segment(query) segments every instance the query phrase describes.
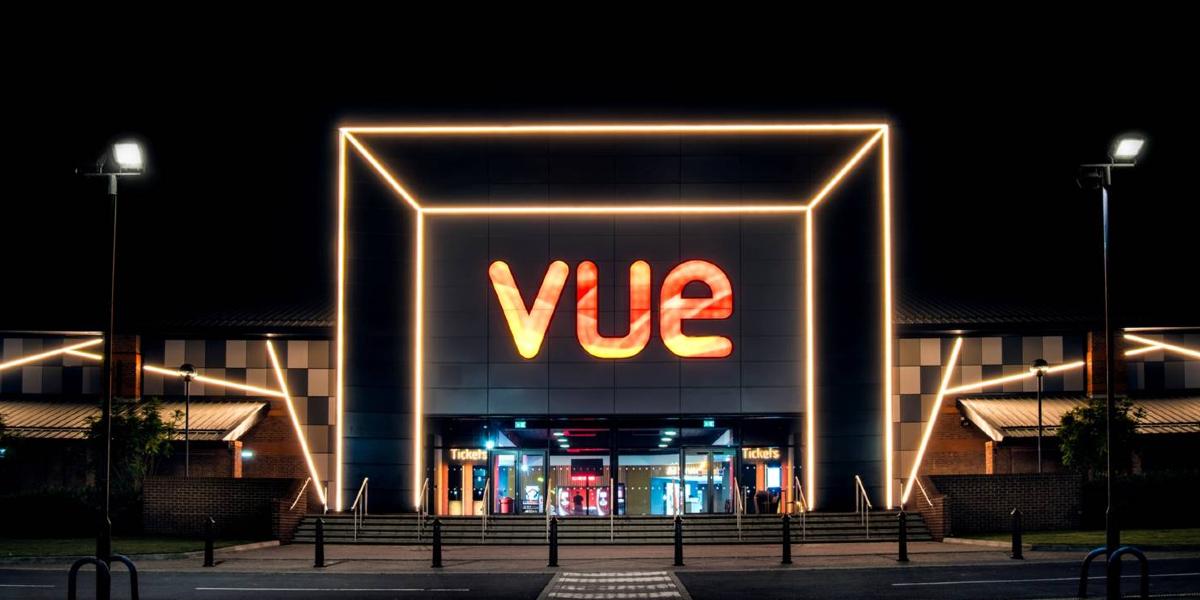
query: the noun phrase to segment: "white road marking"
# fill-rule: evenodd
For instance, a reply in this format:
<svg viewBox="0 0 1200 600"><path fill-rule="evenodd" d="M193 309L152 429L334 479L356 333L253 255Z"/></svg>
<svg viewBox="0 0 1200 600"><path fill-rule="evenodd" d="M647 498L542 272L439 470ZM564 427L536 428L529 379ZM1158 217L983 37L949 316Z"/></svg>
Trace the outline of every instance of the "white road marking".
<svg viewBox="0 0 1200 600"><path fill-rule="evenodd" d="M227 592L231 591L248 592L264 591L279 592L355 592L359 593L366 592L469 592L470 588L339 588L303 588L295 587L291 588L275 587L195 587L195 591L218 591Z"/></svg>
<svg viewBox="0 0 1200 600"><path fill-rule="evenodd" d="M592 573L562 572L550 582L539 597L543 599L583 600L668 599L689 599L686 591L673 575L664 571L655 572L606 572Z"/></svg>
<svg viewBox="0 0 1200 600"><path fill-rule="evenodd" d="M54 588L55 586L51 584L0 584L0 588Z"/></svg>
<svg viewBox="0 0 1200 600"><path fill-rule="evenodd" d="M982 580L941 581L933 582L914 582L892 583L892 587L939 586L983 584L1026 583L1038 582L1079 581L1079 577L1059 577L1055 578L1006 579ZM1181 577L1200 576L1200 572L1185 573L1151 574L1148 577ZM1123 575L1122 579L1136 579L1141 575ZM1097 580L1104 579L1104 576L1090 576L1088 580Z"/></svg>

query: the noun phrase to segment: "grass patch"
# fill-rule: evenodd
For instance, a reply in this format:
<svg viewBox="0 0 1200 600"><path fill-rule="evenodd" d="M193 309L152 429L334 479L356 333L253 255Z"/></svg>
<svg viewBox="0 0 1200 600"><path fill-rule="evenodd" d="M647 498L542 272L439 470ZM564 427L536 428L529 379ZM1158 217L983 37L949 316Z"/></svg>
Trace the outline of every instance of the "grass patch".
<svg viewBox="0 0 1200 600"><path fill-rule="evenodd" d="M1122 530L1121 535L1122 544L1141 546L1162 546L1181 545L1200 546L1200 528L1186 528L1182 529L1140 529ZM1040 531L1023 533L1023 542L1028 544L1067 545L1100 547L1105 544L1105 532L1101 530L1091 530L1085 531L1070 530L1066 531ZM1011 533L974 534L963 537L977 539L999 541L1011 541Z"/></svg>
<svg viewBox="0 0 1200 600"><path fill-rule="evenodd" d="M62 556L75 556L94 555L96 548L95 538L0 538L0 558ZM113 542L113 552L126 555L139 554L176 553L203 550L204 544L202 540L183 538L161 537L114 537ZM241 544L250 543L256 540L217 540L214 545L218 548Z"/></svg>

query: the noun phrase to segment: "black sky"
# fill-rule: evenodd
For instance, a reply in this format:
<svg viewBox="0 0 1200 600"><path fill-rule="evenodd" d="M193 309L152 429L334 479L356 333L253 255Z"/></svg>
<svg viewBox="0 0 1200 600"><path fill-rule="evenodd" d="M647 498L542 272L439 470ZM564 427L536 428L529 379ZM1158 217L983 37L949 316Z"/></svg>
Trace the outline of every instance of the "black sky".
<svg viewBox="0 0 1200 600"><path fill-rule="evenodd" d="M1115 281L1122 307L1142 324L1200 325L1197 297L1197 210L1194 60L1166 48L1095 68L1071 52L981 52L949 47L924 55L832 64L803 50L710 61L623 52L562 68L543 53L495 67L429 59L416 64L386 60L347 68L276 52L239 57L230 53L165 61L123 75L74 69L28 59L19 71L19 109L11 110L0 226L0 329L102 327L108 263L104 187L73 175L117 136L135 134L147 144L151 172L139 180L122 180L120 294L125 322L182 317L203 310L332 300L335 128L342 123L370 120L413 121L887 119L895 128L898 269L901 292L956 299L1094 308L1100 282L1098 201L1075 186L1076 165L1103 159L1113 135L1136 130L1150 139L1142 165L1118 173L1114 191Z"/></svg>

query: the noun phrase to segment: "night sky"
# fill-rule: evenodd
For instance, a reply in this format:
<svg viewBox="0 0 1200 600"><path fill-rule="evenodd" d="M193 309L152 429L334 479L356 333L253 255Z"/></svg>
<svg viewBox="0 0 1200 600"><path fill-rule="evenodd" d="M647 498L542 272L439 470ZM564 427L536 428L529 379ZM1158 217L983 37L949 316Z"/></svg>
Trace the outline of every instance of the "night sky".
<svg viewBox="0 0 1200 600"><path fill-rule="evenodd" d="M959 64L899 59L869 68L846 65L855 75L829 68L686 64L662 57L629 63L613 58L565 71L543 63L512 63L506 69L389 63L335 73L327 63L288 64L228 57L179 62L170 69L113 74L29 68L22 99L28 101L8 129L3 209L0 213L0 329L101 329L109 269L103 182L75 176L115 137L132 133L146 142L150 173L121 181L120 320L126 327L227 309L333 302L335 129L341 123L374 121L411 122L686 120L887 120L894 125L899 292L922 297L1042 305L1094 312L1101 290L1099 200L1076 186L1076 165L1103 160L1114 135L1134 130L1148 136L1145 158L1137 168L1118 171L1113 191L1117 297L1130 325L1197 325L1198 241L1193 93L1166 54L1108 63L1103 71L1082 69L1070 59L1012 56Z"/></svg>

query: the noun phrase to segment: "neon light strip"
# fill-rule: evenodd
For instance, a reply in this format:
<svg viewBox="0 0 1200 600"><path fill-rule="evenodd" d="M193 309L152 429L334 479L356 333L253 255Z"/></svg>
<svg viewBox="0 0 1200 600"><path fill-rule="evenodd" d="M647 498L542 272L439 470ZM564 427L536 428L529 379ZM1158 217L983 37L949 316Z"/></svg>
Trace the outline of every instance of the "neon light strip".
<svg viewBox="0 0 1200 600"><path fill-rule="evenodd" d="M806 380L805 419L806 497L807 510L811 510L815 507L816 493L816 479L815 475L816 455L815 418L815 337L814 252L815 212L809 212L805 219L805 250L804 255L805 277L805 358L807 375Z"/></svg>
<svg viewBox="0 0 1200 600"><path fill-rule="evenodd" d="M946 390L946 394L959 394L967 392L979 390L987 387L1028 379L1036 376L1034 372L1024 372L1016 374L959 386ZM1076 362L1062 364L1049 368L1044 372L1048 374L1065 371L1083 367L1086 363L1083 361L1074 361Z"/></svg>
<svg viewBox="0 0 1200 600"><path fill-rule="evenodd" d="M347 139L345 134L338 136L338 192L337 269L338 273L337 292L336 356L335 391L336 417L335 464L335 510L341 512L343 505L343 491L344 381L345 282L346 236L347 164L348 155L346 145Z"/></svg>
<svg viewBox="0 0 1200 600"><path fill-rule="evenodd" d="M891 255L892 249L891 226L890 143L890 129L886 127L878 135L882 136L881 179L882 244L884 249L883 272L883 314L884 330L883 334L884 356L883 372L888 375L884 377L884 391L883 400L884 410L885 454L885 480L886 508L891 509L893 505L894 447L893 416L891 399L893 391L893 381L890 375L893 363L893 339L892 272Z"/></svg>
<svg viewBox="0 0 1200 600"><path fill-rule="evenodd" d="M907 485L903 491L901 499L901 506L906 504L911 493L918 473L919 468L922 462L934 429L949 383L957 363L963 340L961 336L955 340L948 362L944 368L941 382L915 459L909 476Z"/></svg>
<svg viewBox="0 0 1200 600"><path fill-rule="evenodd" d="M423 288L424 276L424 216L419 211L416 215L415 256L415 276L416 284L414 290L415 297L414 308L414 365L413 370L414 392L414 418L413 456L414 466L412 475L415 510L419 510L421 502L420 491L422 486L423 464L423 369L424 365L423 354L423 342L424 320L423 308L424 292Z"/></svg>
<svg viewBox="0 0 1200 600"><path fill-rule="evenodd" d="M1152 352L1165 350L1164 348L1157 346L1146 346L1138 349L1130 350L1125 353L1126 356L1135 356Z"/></svg>
<svg viewBox="0 0 1200 600"><path fill-rule="evenodd" d="M805 212L809 208L804 205L771 204L721 205L616 205L608 204L585 206L549 206L545 205L523 206L492 206L476 205L454 206L432 206L420 208L421 212L432 215L576 215L589 216L609 214L624 215L689 214L788 214Z"/></svg>
<svg viewBox="0 0 1200 600"><path fill-rule="evenodd" d="M886 128L882 129L861 146L858 150L837 172L834 176L830 178L822 188L806 205L810 210L815 209L842 180L861 160L885 134Z"/></svg>
<svg viewBox="0 0 1200 600"><path fill-rule="evenodd" d="M96 361L103 361L103 356L99 354L90 352L85 352L77 350L70 350L65 353L67 354Z"/></svg>
<svg viewBox="0 0 1200 600"><path fill-rule="evenodd" d="M1181 346L1153 340L1136 335L1127 333L1123 335L1127 339L1152 346L1165 350L1169 350L1184 355L1200 359L1200 351L1195 350ZM1126 354L1129 355L1128 351Z"/></svg>
<svg viewBox="0 0 1200 600"><path fill-rule="evenodd" d="M345 132L342 138L349 141L372 166L403 199L415 210L420 211L421 207L415 198L410 194L406 188L397 181L394 177L354 136L347 132ZM339 186L344 186L345 173L339 177Z"/></svg>
<svg viewBox="0 0 1200 600"><path fill-rule="evenodd" d="M837 133L875 131L887 128L886 124L878 123L778 124L659 124L653 125L607 124L484 125L421 126L346 126L339 129L345 134L440 135L528 135L577 134L661 134L665 133L688 134L754 133L769 134L808 133L832 132Z"/></svg>
<svg viewBox="0 0 1200 600"><path fill-rule="evenodd" d="M73 351L81 348L90 347L102 343L104 339L98 338L73 344L67 345L57 349L26 356L11 360L0 364L0 371L14 367L36 362L41 360Z"/></svg>
<svg viewBox="0 0 1200 600"><path fill-rule="evenodd" d="M259 395L286 398L285 394L279 391L243 384L236 383L225 380L197 374L193 376L193 380L201 383L214 385L246 391ZM143 370L161 375L170 376L181 377L184 375L177 369L170 369L149 365L143 365Z"/></svg>
<svg viewBox="0 0 1200 600"><path fill-rule="evenodd" d="M323 506L328 506L324 490L309 448L291 397L287 387L285 378L272 342L267 340L266 345L278 383L299 442L315 488Z"/></svg>

